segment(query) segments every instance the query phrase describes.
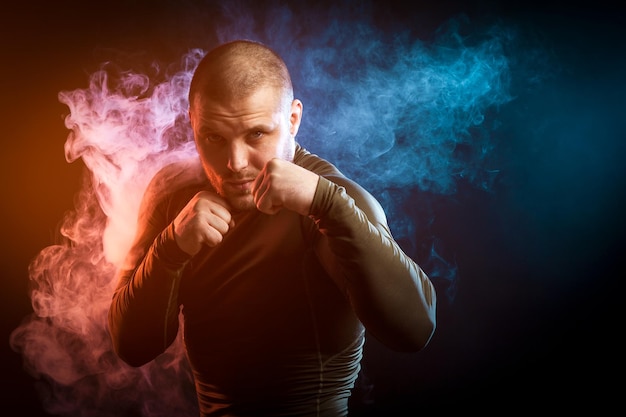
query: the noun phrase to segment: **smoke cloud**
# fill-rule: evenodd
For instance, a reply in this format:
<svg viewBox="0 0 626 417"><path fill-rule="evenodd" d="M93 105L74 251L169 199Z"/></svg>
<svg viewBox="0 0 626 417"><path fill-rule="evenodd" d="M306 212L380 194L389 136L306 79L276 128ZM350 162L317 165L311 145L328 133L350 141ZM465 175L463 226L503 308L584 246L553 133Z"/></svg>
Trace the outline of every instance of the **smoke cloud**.
<svg viewBox="0 0 626 417"><path fill-rule="evenodd" d="M298 139L306 148L328 159L375 194L388 212L391 229L410 255L416 256L419 247L428 247L427 258L418 261L432 278L447 281L453 291L457 266L440 253L442 242L428 233L433 214L428 195L454 195L460 181L489 192L499 172L490 154L497 145L498 109L514 99L510 85L518 62L510 55L517 41L515 30L497 25L475 28L463 17L446 22L427 42L411 36L410 28L380 29L366 5L346 11L333 7L306 18L284 5L260 12L225 2L211 29L219 42L237 38L253 38L269 44L282 54L291 69L297 96L304 101L304 118ZM42 382L42 400L46 411L65 416L197 416L193 387L180 340L156 361L138 369L128 367L113 354L106 326L106 314L115 283L112 279L135 233L135 220L142 193L155 172L168 163L191 156L195 151L187 119L187 91L193 70L206 50L191 47L178 61L164 67L153 66L151 74L124 67L124 63L106 62L90 76L87 87L59 93L59 100L70 109L65 124L70 132L64 147L67 162L82 160L86 168L74 209L62 220L60 243L44 248L30 266L33 313L11 335L11 346L22 354L27 371ZM313 20L317 30L307 29Z"/></svg>

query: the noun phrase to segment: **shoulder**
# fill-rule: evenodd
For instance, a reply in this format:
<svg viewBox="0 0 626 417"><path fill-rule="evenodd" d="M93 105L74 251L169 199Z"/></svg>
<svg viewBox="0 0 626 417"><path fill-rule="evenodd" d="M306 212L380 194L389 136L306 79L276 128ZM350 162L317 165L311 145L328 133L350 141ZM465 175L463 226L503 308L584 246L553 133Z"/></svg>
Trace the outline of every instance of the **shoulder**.
<svg viewBox="0 0 626 417"><path fill-rule="evenodd" d="M144 200L154 206L159 205L168 200L186 198L189 194L193 194L199 189L208 187L208 182L201 165L200 160L196 157L177 161L167 164L157 171L148 185L144 196Z"/></svg>
<svg viewBox="0 0 626 417"><path fill-rule="evenodd" d="M297 143L293 162L298 165L323 177L345 177L335 165L317 155L310 152Z"/></svg>
<svg viewBox="0 0 626 417"><path fill-rule="evenodd" d="M370 219L382 224L386 224L386 217L383 208L375 197L359 183L349 178L345 175L333 164L322 158L317 155L311 153L298 144L293 162L323 177L333 184L344 189L346 194L352 198L357 206L368 215Z"/></svg>
<svg viewBox="0 0 626 417"><path fill-rule="evenodd" d="M206 182L206 178L200 161L198 157L194 156L189 158L172 162L165 165L157 171L153 178L152 182L154 186L163 185L166 181L169 186L185 186L189 184L200 183Z"/></svg>

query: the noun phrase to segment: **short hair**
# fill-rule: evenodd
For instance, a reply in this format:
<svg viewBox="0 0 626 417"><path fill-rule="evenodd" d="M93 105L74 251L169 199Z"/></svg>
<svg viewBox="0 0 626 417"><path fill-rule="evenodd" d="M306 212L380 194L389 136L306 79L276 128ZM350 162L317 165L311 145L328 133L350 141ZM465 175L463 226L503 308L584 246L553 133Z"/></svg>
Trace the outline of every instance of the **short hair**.
<svg viewBox="0 0 626 417"><path fill-rule="evenodd" d="M288 68L279 54L269 47L259 42L248 40L235 40L221 45L209 51L201 60L195 70L190 84L189 95L189 104L191 109L194 105L194 100L200 93L211 99L220 99L226 97L233 97L238 98L245 97L262 87L270 86L282 90L282 94L287 96L290 103L293 99L293 88Z"/></svg>

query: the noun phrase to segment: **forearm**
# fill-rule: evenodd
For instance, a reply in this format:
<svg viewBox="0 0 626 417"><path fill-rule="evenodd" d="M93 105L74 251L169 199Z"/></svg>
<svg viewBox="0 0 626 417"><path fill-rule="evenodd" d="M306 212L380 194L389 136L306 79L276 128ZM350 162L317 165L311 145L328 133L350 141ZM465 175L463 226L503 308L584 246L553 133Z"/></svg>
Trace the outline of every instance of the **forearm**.
<svg viewBox="0 0 626 417"><path fill-rule="evenodd" d="M422 349L431 338L436 326L436 294L431 282L423 270L400 249L396 243L374 229L370 233L369 241L365 237L356 239L357 243L355 248L360 262L348 263L343 271L346 284L346 291L355 310L369 332L389 347L401 351L414 351Z"/></svg>
<svg viewBox="0 0 626 417"><path fill-rule="evenodd" d="M113 296L109 312L109 327L115 351L123 360L134 366L143 365L162 353L175 339L178 328L178 289L183 269L189 257L178 249L173 238L171 225L157 237L139 263L136 268L120 272L118 286Z"/></svg>
<svg viewBox="0 0 626 417"><path fill-rule="evenodd" d="M335 279L344 290L358 316L370 333L390 348L403 351L413 351L421 349L428 343L435 329L436 294L431 281L416 263L402 251L389 232L379 206L368 200L368 196L360 196L359 204L367 210L368 214L359 208L354 200L341 188L322 179L313 206L312 215L326 239L324 261Z"/></svg>

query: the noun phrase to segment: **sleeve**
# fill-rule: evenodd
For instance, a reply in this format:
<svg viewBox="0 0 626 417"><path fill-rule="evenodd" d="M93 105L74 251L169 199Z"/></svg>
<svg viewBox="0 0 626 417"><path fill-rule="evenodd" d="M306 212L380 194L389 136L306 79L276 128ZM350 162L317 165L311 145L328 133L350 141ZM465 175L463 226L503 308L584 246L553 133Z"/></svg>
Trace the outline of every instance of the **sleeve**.
<svg viewBox="0 0 626 417"><path fill-rule="evenodd" d="M125 264L117 274L117 286L114 292L108 314L109 329L115 351L121 359L133 366L140 366L150 361L166 350L176 337L179 325L178 317L179 313L178 292L182 275L191 257L179 248L175 241L173 227L165 215L164 210L159 210L150 198L144 198L142 213L139 220L137 237L126 259Z"/></svg>
<svg viewBox="0 0 626 417"><path fill-rule="evenodd" d="M383 209L375 198L359 185L344 177L322 177L319 180L310 215L315 222L322 236L317 248L319 258L328 272L346 295L359 318L373 336L392 349L400 351L417 351L426 346L431 338L436 326L436 294L431 281L421 268L402 250L391 235Z"/></svg>

